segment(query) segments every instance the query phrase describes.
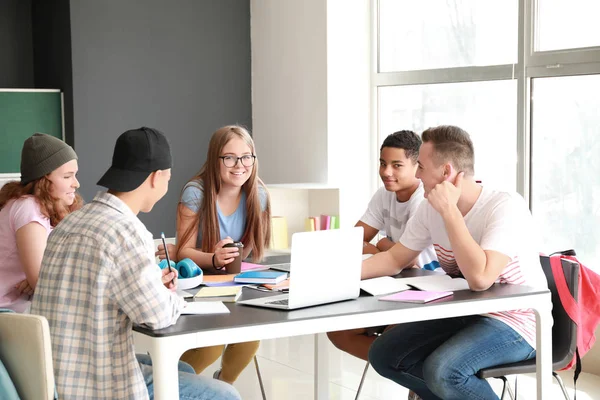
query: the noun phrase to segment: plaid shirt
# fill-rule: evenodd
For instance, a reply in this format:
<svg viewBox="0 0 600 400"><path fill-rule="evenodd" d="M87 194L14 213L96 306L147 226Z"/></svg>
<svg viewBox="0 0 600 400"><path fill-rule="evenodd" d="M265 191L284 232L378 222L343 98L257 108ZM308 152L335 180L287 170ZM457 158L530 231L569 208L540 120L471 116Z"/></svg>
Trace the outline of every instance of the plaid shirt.
<svg viewBox="0 0 600 400"><path fill-rule="evenodd" d="M66 399L148 399L148 392L134 351L132 324L145 325L157 330L176 323L185 302L162 285L160 270L155 262L152 237L143 224L120 199L107 193L99 192L92 202L68 216L57 226L49 237L33 301L31 313L45 316L49 322L56 380L59 397Z"/></svg>

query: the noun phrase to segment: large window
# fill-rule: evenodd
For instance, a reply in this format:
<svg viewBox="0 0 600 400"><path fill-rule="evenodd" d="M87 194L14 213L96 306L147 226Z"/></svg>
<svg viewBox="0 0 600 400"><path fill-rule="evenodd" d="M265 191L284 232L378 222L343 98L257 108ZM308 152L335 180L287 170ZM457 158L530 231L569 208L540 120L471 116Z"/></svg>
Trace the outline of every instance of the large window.
<svg viewBox="0 0 600 400"><path fill-rule="evenodd" d="M537 27L535 47L536 51L543 51L600 46L600 29L596 24L600 15L600 1L596 0L540 0L537 5Z"/></svg>
<svg viewBox="0 0 600 400"><path fill-rule="evenodd" d="M427 1L401 0L380 0L379 50L380 48L380 72L432 69L452 67L510 64L517 62L517 25L518 9L516 0L431 0Z"/></svg>
<svg viewBox="0 0 600 400"><path fill-rule="evenodd" d="M600 98L600 75L548 78L538 78L533 80L532 138L532 212L540 228L544 250L548 253L555 251L574 248L582 259L587 260L599 271L600 255Z"/></svg>
<svg viewBox="0 0 600 400"><path fill-rule="evenodd" d="M476 178L491 186L520 192L529 203L540 230L540 251L550 252L573 247L584 263L600 272L600 177L600 160L600 53L600 31L595 24L600 11L600 0L372 0L374 22L377 28L373 30L373 97L376 101L373 116L376 120L377 134L373 139L379 145L386 135L399 129L412 129L420 133L426 128L441 124L455 124L467 130L473 139L476 153Z"/></svg>
<svg viewBox="0 0 600 400"><path fill-rule="evenodd" d="M420 133L428 127L445 124L457 125L470 132L476 150L476 162L475 166L476 178L504 190L513 190L516 186L516 174L517 158L515 129L516 125L516 81L492 81L490 82L474 82L383 87L379 89L380 131L382 136L380 142L388 134L401 129L409 129Z"/></svg>

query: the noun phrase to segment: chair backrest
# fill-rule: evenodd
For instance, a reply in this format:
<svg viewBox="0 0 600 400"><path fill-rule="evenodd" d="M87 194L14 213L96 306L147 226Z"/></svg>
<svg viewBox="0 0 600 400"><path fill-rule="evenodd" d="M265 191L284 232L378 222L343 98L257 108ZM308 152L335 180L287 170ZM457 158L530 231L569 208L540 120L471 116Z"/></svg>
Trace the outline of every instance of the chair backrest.
<svg viewBox="0 0 600 400"><path fill-rule="evenodd" d="M544 256L540 256L540 261L545 275L548 282L548 287L551 292L553 308L552 310L553 322L552 340L553 344L553 365L555 371L563 368L572 360L576 350L577 344L577 326L575 322L570 319L561 302L557 289L551 266L549 257ZM564 274L569 290L575 299L578 299L579 275L579 264L565 259L561 259Z"/></svg>
<svg viewBox="0 0 600 400"><path fill-rule="evenodd" d="M22 400L54 399L55 389L49 326L45 317L35 315L12 313L0 313L0 358L4 364Z"/></svg>

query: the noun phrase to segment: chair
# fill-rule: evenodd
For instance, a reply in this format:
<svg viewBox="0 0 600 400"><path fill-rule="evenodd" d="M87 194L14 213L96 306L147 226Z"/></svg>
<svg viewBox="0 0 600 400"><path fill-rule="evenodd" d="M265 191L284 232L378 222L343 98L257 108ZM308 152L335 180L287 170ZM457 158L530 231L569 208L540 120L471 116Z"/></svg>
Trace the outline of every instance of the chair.
<svg viewBox="0 0 600 400"><path fill-rule="evenodd" d="M355 400L358 400L366 377L367 372L371 363L367 362L363 371L359 385L357 391L355 398Z"/></svg>
<svg viewBox="0 0 600 400"><path fill-rule="evenodd" d="M256 355L253 358L257 375L260 387L261 393L263 400L267 400L263 382L259 367L258 362Z"/></svg>
<svg viewBox="0 0 600 400"><path fill-rule="evenodd" d="M363 371L359 385L357 389L357 394L356 392L355 400L358 400L368 371L370 364L367 360L365 367ZM377 327L369 328L368 332L370 332L367 334L374 336L381 336L387 327L388 326L379 326Z"/></svg>
<svg viewBox="0 0 600 400"><path fill-rule="evenodd" d="M548 287L551 292L553 308L552 313L553 319L552 342L553 368L553 375L561 387L565 399L570 400L568 393L559 375L555 372L567 366L575 354L577 343L577 325L569 317L561 303L553 276L549 258L542 256L540 261L548 282ZM506 375L515 375L536 372L536 360L532 359L515 363L500 365L478 371L477 376L484 379L495 378L503 380L503 387L501 396L502 400L508 387L510 397L514 400L515 397L506 379ZM568 287L574 298L578 299L579 264L563 259L562 266Z"/></svg>
<svg viewBox="0 0 600 400"><path fill-rule="evenodd" d="M55 399L55 385L49 327L48 323L45 317L30 314L0 313L0 358L4 364L22 400Z"/></svg>

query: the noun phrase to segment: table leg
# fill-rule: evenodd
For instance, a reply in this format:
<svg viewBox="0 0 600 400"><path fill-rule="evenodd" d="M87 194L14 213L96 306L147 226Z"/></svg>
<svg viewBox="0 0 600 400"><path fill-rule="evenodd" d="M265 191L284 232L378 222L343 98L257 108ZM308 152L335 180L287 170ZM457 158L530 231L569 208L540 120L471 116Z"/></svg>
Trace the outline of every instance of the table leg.
<svg viewBox="0 0 600 400"><path fill-rule="evenodd" d="M329 386L328 351L328 340L325 333L316 333L314 336L315 347L314 362L314 370L315 375L314 380L314 396L315 400L325 400L329 399Z"/></svg>
<svg viewBox="0 0 600 400"><path fill-rule="evenodd" d="M169 351L169 346L165 343L161 345L161 340L169 340L169 338L154 340L153 345L149 350L149 354L152 360L154 391L154 398L157 400L172 400L179 399L179 389L178 366L179 356L176 356L177 352Z"/></svg>
<svg viewBox="0 0 600 400"><path fill-rule="evenodd" d="M537 399L542 400L550 395L552 388L552 327L551 302L548 298L547 304L542 308L534 309L536 317L536 365Z"/></svg>

